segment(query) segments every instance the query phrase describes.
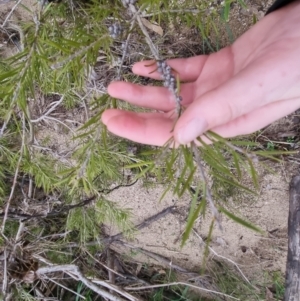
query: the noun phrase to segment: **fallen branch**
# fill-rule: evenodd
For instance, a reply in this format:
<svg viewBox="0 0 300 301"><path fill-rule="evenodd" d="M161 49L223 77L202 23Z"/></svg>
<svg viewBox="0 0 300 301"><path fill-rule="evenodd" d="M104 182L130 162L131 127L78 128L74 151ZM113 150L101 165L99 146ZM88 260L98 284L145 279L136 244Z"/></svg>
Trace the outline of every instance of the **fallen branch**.
<svg viewBox="0 0 300 301"><path fill-rule="evenodd" d="M12 212L8 211L6 217L6 219L20 219L24 222L30 219L35 218L47 218L62 215L63 213L67 213L72 209L84 207L88 205L93 201L95 200L97 196L95 195L78 203L71 205L66 205L54 210L49 212L46 214L34 214L32 215L24 213L19 213L14 211ZM129 184L121 184L114 187L110 189L105 189L98 191L99 194L103 193L108 194L115 190L116 190L122 187L129 187L135 184L138 180L135 180L135 181ZM5 217L5 212L1 212L3 213L0 213L0 219ZM113 239L118 239L122 237L123 236L117 236L119 237ZM121 235L121 233L120 233L116 235ZM169 206L167 209L170 208ZM175 206L170 206L173 207ZM142 228L137 228L140 229Z"/></svg>
<svg viewBox="0 0 300 301"><path fill-rule="evenodd" d="M5 247L3 253L3 277L2 288L2 292L4 296L4 299L6 299L7 295L8 277L7 268L7 258L8 260L7 250Z"/></svg>
<svg viewBox="0 0 300 301"><path fill-rule="evenodd" d="M198 275L200 274L189 271L182 267L176 264L172 263L173 262L169 259L161 255L151 251L146 250L142 248L138 247L135 246L119 240L114 242L117 244L119 244L127 247L134 250L142 253L149 257L153 258L154 259L162 264L167 267L175 270L182 273L188 274L194 276L200 276Z"/></svg>
<svg viewBox="0 0 300 301"><path fill-rule="evenodd" d="M292 178L290 185L289 207L288 228L288 252L286 270L286 275L285 290L284 301L296 301L300 300L300 176L298 175Z"/></svg>
<svg viewBox="0 0 300 301"><path fill-rule="evenodd" d="M135 291L147 289L156 288L167 287L171 286L180 285L191 287L198 290L205 291L205 292L217 295L235 300L241 300L239 299L226 294L220 292L214 291L193 285L189 283L185 282L171 282L173 283L161 284L147 286L135 287L126 287L125 289L129 291Z"/></svg>
<svg viewBox="0 0 300 301"><path fill-rule="evenodd" d="M122 241L115 241L116 244L120 244L126 247L130 248L143 254L157 261L162 265L169 269L172 269L176 271L187 275L193 277L197 280L200 286L194 286L200 290L206 291L212 293L210 294L214 294L214 292L217 292L217 295L222 295L222 293L217 291L215 287L208 281L203 277L201 277L198 273L192 272L178 265L173 263L172 260L154 252L143 249L127 243ZM151 288L151 286L144 286L145 290L147 288ZM168 286L167 283L166 286Z"/></svg>
<svg viewBox="0 0 300 301"><path fill-rule="evenodd" d="M46 274L57 272L62 272L66 273L76 280L81 282L96 293L105 298L112 301L126 301L122 297L115 295L104 290L100 288L91 281L84 277L76 265L54 265L40 268L36 271L36 276L41 279ZM138 299L126 292L125 292L116 286L109 283L105 281L97 281L97 283L115 292L117 292L127 298L128 300L137 301Z"/></svg>
<svg viewBox="0 0 300 301"><path fill-rule="evenodd" d="M36 119L30 121L33 123L37 123L43 120L59 106L63 101L65 97L65 95L62 95L60 99L61 100L56 101L52 103L51 102L51 107L41 116ZM54 94L58 95L57 93Z"/></svg>

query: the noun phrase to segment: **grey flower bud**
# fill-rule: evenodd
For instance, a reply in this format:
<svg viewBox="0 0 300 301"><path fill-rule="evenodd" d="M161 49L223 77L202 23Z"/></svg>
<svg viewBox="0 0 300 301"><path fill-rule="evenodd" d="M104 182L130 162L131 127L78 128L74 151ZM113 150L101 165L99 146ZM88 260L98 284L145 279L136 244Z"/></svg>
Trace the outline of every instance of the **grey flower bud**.
<svg viewBox="0 0 300 301"><path fill-rule="evenodd" d="M156 63L156 64L158 67L162 67L162 61L158 60Z"/></svg>
<svg viewBox="0 0 300 301"><path fill-rule="evenodd" d="M181 102L182 101L182 97L179 95L180 96L176 96L176 102Z"/></svg>

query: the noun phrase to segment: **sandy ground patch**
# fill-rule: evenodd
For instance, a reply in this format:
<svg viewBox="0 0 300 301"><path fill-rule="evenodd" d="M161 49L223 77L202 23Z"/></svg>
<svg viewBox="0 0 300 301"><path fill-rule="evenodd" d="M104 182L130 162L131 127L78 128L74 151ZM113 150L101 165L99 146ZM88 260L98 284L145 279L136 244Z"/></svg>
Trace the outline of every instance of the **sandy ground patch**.
<svg viewBox="0 0 300 301"><path fill-rule="evenodd" d="M285 272L287 245L288 193L289 180L293 173L293 166L287 163L275 167L277 173L273 174L261 170L259 196L250 195L248 199L244 195L239 199L238 195L234 196L235 202L228 198L229 205L235 214L245 218L265 231L264 235L242 227L226 217L222 218L223 233L215 226L211 244L212 249L219 255L230 259L238 263L245 274L252 278L263 277L264 271L278 271ZM207 237L210 224L210 215L203 220L199 218L194 227L197 233L193 233L185 246L181 248L181 239L185 226L190 199L185 197L179 201L169 193L162 201L158 202L165 188L161 186L154 188L144 188L141 182L131 187L118 190L110 194L108 198L124 208L131 209L134 223L138 224L166 208L175 204L177 209L175 213L171 213L137 233L131 244L161 254L173 262L193 271L199 271L202 265L204 245L200 240ZM141 261L150 260L140 256ZM211 252L210 257L219 257Z"/></svg>

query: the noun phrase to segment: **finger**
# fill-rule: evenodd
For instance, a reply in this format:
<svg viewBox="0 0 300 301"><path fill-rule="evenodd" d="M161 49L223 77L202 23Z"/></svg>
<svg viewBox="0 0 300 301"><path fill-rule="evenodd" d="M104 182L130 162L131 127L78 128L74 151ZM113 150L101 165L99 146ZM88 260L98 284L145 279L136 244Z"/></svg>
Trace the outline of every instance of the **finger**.
<svg viewBox="0 0 300 301"><path fill-rule="evenodd" d="M250 134L263 128L267 126L273 122L295 111L300 108L300 99L298 98L293 99L281 101L267 105L244 116L242 116L224 125L211 129L223 137L228 138L237 136Z"/></svg>
<svg viewBox="0 0 300 301"><path fill-rule="evenodd" d="M167 60L167 64L173 69L174 69L175 73L178 73L180 80L185 81L193 81L197 79L208 57L207 55L198 56L187 58L182 58ZM159 72L155 71L157 68L156 61L152 60L151 61L142 61L137 63L133 65L132 71L136 74L142 76L160 80L161 76Z"/></svg>
<svg viewBox="0 0 300 301"><path fill-rule="evenodd" d="M166 114L156 113L136 113L110 109L104 112L102 116L103 123L107 125L108 130L117 135L139 143L161 146L165 144L172 135L172 130L173 122L168 118ZM249 134L254 132L268 125L274 121L297 110L300 106L300 100L296 98L267 105L257 110L230 122L229 123L212 129L216 133L226 138Z"/></svg>
<svg viewBox="0 0 300 301"><path fill-rule="evenodd" d="M185 144L193 140L204 132L208 130L227 123L262 107L272 102L283 99L288 99L296 96L300 91L296 81L300 74L297 68L291 66L295 61L293 55L291 60L283 57L282 53L280 59L277 57L269 59L265 57L253 63L230 79L226 83L211 91L199 97L187 108L176 124L174 134L178 142ZM281 74L290 74L286 78Z"/></svg>
<svg viewBox="0 0 300 301"><path fill-rule="evenodd" d="M108 109L104 111L101 116L101 120L106 126L109 120L110 119L119 115L123 113L123 111L122 110L114 109Z"/></svg>
<svg viewBox="0 0 300 301"><path fill-rule="evenodd" d="M181 81L186 82L194 83L192 92L194 93L196 89L198 96L202 95L226 82L238 71L237 69L242 64L238 64L234 58L234 54L231 47L227 47L217 52L205 57L199 56L186 59L176 59L168 61L172 67L176 66ZM160 75L157 71L149 75L149 67L145 67L149 61L145 62L140 62L134 65L133 71L138 74L151 77L156 79L160 79ZM183 104L190 104L194 99L191 99L191 93L187 93L189 97L183 96L184 101ZM190 86L181 83L181 88L182 92L189 91ZM156 68L155 65L153 70Z"/></svg>
<svg viewBox="0 0 300 301"><path fill-rule="evenodd" d="M175 108L175 101L174 96L168 89L163 87L149 86L142 86L130 83L120 82L112 82L108 87L108 92L112 97L124 100L130 103L141 107L154 109L164 111L169 111ZM180 94L182 97L182 105L186 105L190 103L194 98L194 83L188 83L180 85Z"/></svg>
<svg viewBox="0 0 300 301"><path fill-rule="evenodd" d="M117 110L107 110L103 115L102 120L106 125L108 130L114 134L122 137L139 143L159 146L163 146L173 135L172 133L173 121L165 116L164 114L156 113L137 113L125 111L113 112L109 112Z"/></svg>
<svg viewBox="0 0 300 301"><path fill-rule="evenodd" d="M137 115L142 118L148 119L153 118L158 118L163 116L167 118L169 117L169 114L161 113L157 112L151 113L139 113L121 110L119 109L107 109L102 113L101 120L106 126L108 122L111 118L124 114L125 113L129 115L129 113L133 113L131 114Z"/></svg>

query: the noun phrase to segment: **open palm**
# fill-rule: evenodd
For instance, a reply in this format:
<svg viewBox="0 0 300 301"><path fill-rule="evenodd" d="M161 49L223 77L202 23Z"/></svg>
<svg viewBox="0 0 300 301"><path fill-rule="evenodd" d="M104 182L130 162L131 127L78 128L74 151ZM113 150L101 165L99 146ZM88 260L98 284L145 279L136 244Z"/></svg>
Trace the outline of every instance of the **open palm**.
<svg viewBox="0 0 300 301"><path fill-rule="evenodd" d="M174 59L167 62L171 67L177 71L181 82L180 93L183 99L182 104L185 108L184 112L178 120L173 131L174 123L176 116L174 112L175 106L173 95L164 87L143 86L124 82L114 82L109 85L108 92L111 96L121 99L135 105L156 110L152 113L138 113L114 109L106 110L102 116L102 121L113 134L144 144L163 145L172 135L178 143L184 144L190 142L207 130L211 130L225 137L231 137L251 133L294 111L300 107L300 2L296 2L268 15L244 34L232 45L210 55L204 55L183 59ZM155 67L149 67L149 61L136 63L133 67L133 72L139 75L156 79L160 79L160 74L156 72L149 74Z"/></svg>

